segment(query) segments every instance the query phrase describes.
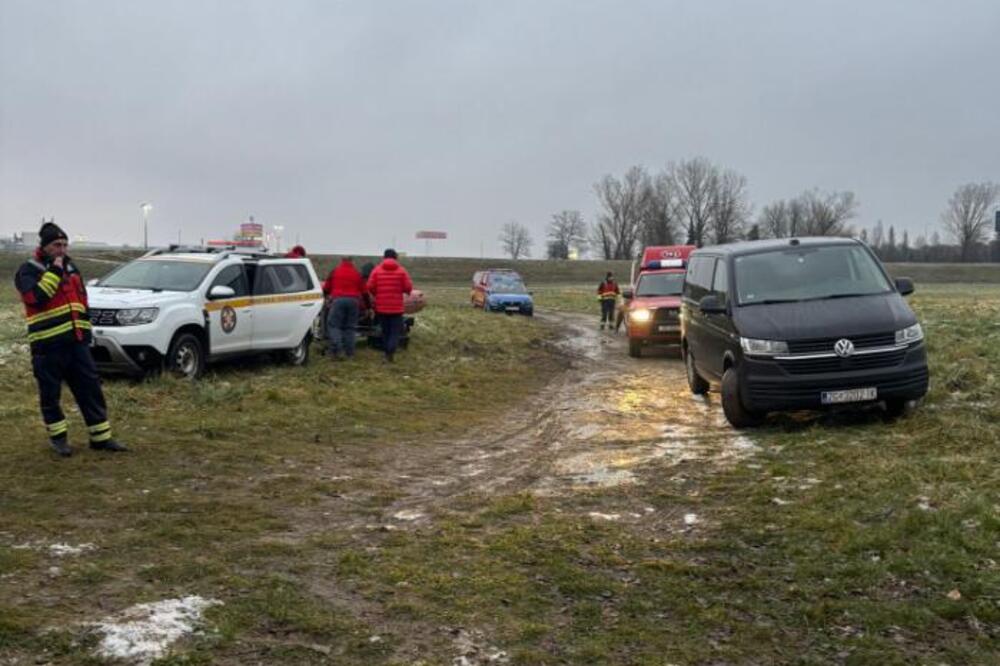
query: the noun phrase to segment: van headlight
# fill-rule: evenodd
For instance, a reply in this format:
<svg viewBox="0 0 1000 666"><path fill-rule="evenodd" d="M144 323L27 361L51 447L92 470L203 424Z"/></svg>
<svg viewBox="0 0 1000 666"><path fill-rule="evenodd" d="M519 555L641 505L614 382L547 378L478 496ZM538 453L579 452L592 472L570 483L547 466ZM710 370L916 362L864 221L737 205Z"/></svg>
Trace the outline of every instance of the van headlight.
<svg viewBox="0 0 1000 666"><path fill-rule="evenodd" d="M116 321L119 326L126 326L147 324L153 322L158 314L158 308L133 308L117 310Z"/></svg>
<svg viewBox="0 0 1000 666"><path fill-rule="evenodd" d="M638 323L645 323L650 321L652 317L651 310L642 308L631 311L630 316L631 321Z"/></svg>
<svg viewBox="0 0 1000 666"><path fill-rule="evenodd" d="M895 332L895 344L898 346L906 345L923 340L924 335L920 323L915 324Z"/></svg>
<svg viewBox="0 0 1000 666"><path fill-rule="evenodd" d="M766 355L773 355L777 354L788 353L788 347L787 342L770 340L756 339L741 337L740 341L743 352L747 354Z"/></svg>

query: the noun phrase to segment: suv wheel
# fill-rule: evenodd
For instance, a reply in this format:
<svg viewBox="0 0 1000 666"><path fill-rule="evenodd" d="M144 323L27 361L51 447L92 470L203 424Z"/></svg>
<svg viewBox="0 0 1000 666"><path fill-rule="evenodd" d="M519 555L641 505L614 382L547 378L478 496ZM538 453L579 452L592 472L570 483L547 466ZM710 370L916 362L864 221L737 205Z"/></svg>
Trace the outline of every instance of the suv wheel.
<svg viewBox="0 0 1000 666"><path fill-rule="evenodd" d="M312 340L312 333L307 333L299 344L295 347L285 352L285 358L288 363L294 366L302 366L307 364L309 357L309 352Z"/></svg>
<svg viewBox="0 0 1000 666"><path fill-rule="evenodd" d="M736 369L731 367L724 372L721 385L721 400L724 413L731 425L736 428L743 428L757 426L763 421L764 415L760 413L751 411L744 406L740 397L739 384L739 377Z"/></svg>
<svg viewBox="0 0 1000 666"><path fill-rule="evenodd" d="M642 342L639 340L629 339L629 356L635 358L640 358L642 355Z"/></svg>
<svg viewBox="0 0 1000 666"><path fill-rule="evenodd" d="M176 375L191 380L198 379L204 373L205 363L204 345L198 336L192 333L181 333L175 337L169 348L166 360L167 369Z"/></svg>
<svg viewBox="0 0 1000 666"><path fill-rule="evenodd" d="M687 379L691 392L696 395L702 395L708 392L709 388L709 383L698 374L694 364L694 356L684 347L682 353L684 358L686 371Z"/></svg>

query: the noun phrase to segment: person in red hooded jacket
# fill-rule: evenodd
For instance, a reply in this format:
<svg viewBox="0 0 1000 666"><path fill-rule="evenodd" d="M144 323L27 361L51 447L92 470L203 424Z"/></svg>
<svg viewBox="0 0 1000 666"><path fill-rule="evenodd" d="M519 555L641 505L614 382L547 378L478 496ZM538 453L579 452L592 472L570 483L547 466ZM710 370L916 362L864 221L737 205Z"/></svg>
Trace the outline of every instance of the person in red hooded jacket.
<svg viewBox="0 0 1000 666"><path fill-rule="evenodd" d="M355 339L361 303L367 291L367 284L355 266L351 257L345 256L332 271L323 285L323 291L330 300L329 313L326 322L329 345L329 353L335 361L353 357L355 353Z"/></svg>
<svg viewBox="0 0 1000 666"><path fill-rule="evenodd" d="M301 245L295 245L285 254L285 258L306 258L307 254L305 248Z"/></svg>
<svg viewBox="0 0 1000 666"><path fill-rule="evenodd" d="M404 295L411 293L413 286L409 273L397 262L398 256L394 249L387 249L384 253L384 259L372 272L368 280L368 290L374 298L374 308L382 329L383 344L386 362L393 362L395 353L403 333Z"/></svg>

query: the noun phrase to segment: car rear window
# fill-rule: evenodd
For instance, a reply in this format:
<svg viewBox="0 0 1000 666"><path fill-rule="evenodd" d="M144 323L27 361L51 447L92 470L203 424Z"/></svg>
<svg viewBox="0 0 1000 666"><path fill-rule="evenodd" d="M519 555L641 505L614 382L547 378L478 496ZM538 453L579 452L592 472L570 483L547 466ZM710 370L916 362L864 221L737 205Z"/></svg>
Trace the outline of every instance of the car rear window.
<svg viewBox="0 0 1000 666"><path fill-rule="evenodd" d="M311 278L307 269L303 265L287 264L283 265L261 266L258 269L258 278L254 293L258 295L298 293L311 290L313 287Z"/></svg>

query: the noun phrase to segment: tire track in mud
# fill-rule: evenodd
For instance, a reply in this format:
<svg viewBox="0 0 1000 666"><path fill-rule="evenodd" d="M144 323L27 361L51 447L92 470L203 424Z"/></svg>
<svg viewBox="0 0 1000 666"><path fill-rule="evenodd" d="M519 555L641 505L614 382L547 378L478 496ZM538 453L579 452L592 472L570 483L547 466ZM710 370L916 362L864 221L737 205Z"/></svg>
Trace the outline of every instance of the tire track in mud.
<svg viewBox="0 0 1000 666"><path fill-rule="evenodd" d="M563 333L554 344L569 360L569 368L555 377L537 397L489 425L481 426L463 437L422 444L419 453L399 458L381 471L397 481L394 490L400 497L385 510L385 522L399 526L421 522L463 496L527 492L540 495L567 495L577 491L641 483L650 470L660 471L687 462L698 461L708 465L728 465L754 454L754 441L730 428L713 399L690 395L682 362L673 354L634 359L626 353L626 335L597 331L596 317L562 313L539 313L538 317Z"/></svg>

